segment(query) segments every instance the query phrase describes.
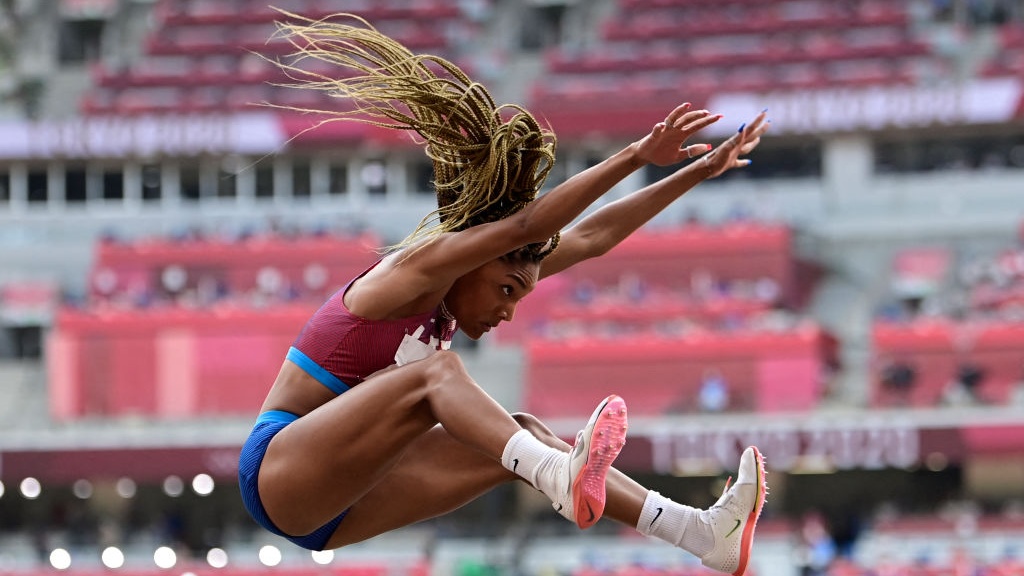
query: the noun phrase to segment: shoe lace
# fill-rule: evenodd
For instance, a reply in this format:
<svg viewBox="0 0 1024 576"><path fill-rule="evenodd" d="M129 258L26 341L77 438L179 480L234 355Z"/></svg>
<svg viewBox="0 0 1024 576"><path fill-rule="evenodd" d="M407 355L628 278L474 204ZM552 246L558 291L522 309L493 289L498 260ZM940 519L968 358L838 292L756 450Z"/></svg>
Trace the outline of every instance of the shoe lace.
<svg viewBox="0 0 1024 576"><path fill-rule="evenodd" d="M716 503L709 508L709 511L715 509L721 509L738 518L744 516L747 511L744 503L743 498L738 498L735 490L738 489L739 485L731 485L732 478L730 477L726 482L726 486L721 496Z"/></svg>

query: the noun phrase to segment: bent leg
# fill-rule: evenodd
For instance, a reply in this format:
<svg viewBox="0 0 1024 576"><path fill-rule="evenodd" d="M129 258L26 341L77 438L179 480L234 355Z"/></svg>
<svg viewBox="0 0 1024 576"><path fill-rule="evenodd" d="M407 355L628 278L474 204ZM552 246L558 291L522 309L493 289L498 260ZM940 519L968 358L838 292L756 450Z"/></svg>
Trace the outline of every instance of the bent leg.
<svg viewBox="0 0 1024 576"><path fill-rule="evenodd" d="M452 440L476 451L495 468L501 468L500 459L507 440L522 427L472 380L455 353L439 352L430 357L374 376L303 416L279 432L270 443L259 473L259 493L264 506L275 525L288 534L301 535L311 532L360 500L404 458L416 458L410 449L417 445L414 441L440 423Z"/></svg>
<svg viewBox="0 0 1024 576"><path fill-rule="evenodd" d="M362 541L395 529L448 513L468 503L501 484L521 479L496 461L456 440L442 426L436 426L425 434L415 439L399 460L380 481L352 506L328 544L331 549Z"/></svg>
<svg viewBox="0 0 1024 576"><path fill-rule="evenodd" d="M499 485L520 478L490 458L456 440L442 426L438 426L416 439L402 457L375 486L353 505L329 542L328 547L335 548L362 541L397 528L442 515L461 507ZM608 497L605 515L632 527L636 526L647 490L620 471L612 469L607 478ZM571 447L555 435L533 415L518 413L511 416L521 425L547 444L567 453Z"/></svg>
<svg viewBox="0 0 1024 576"><path fill-rule="evenodd" d="M457 441L441 427L437 427L416 439L400 460L364 497L354 504L328 544L333 548L355 543L403 526L445 514L466 504L502 483L520 479L495 461ZM635 529L649 490L613 467L607 475L607 498L605 516ZM517 413L511 416L522 426L548 445L565 452L571 448L537 418L529 414Z"/></svg>

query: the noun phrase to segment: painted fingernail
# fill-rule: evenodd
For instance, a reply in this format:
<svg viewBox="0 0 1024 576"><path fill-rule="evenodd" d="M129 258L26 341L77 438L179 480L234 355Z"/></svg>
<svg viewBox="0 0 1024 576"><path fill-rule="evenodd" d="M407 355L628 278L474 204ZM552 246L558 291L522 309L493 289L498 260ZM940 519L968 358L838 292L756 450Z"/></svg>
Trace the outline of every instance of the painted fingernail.
<svg viewBox="0 0 1024 576"><path fill-rule="evenodd" d="M744 123L739 127L738 132L741 133L742 133L744 129L746 124Z"/></svg>
<svg viewBox="0 0 1024 576"><path fill-rule="evenodd" d="M706 150L708 151L712 150L712 144L708 143L710 144L706 144Z"/></svg>
<svg viewBox="0 0 1024 576"><path fill-rule="evenodd" d="M767 112L768 108L767 107L765 108L760 112L764 113Z"/></svg>

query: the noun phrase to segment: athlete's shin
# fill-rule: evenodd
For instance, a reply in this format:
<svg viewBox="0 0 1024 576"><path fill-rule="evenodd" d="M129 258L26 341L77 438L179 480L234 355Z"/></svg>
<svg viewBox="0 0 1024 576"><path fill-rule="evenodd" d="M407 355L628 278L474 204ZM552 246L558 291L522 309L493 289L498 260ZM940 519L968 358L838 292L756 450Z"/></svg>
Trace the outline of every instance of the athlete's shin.
<svg viewBox="0 0 1024 576"><path fill-rule="evenodd" d="M742 455L736 483L729 486L716 503L706 510L700 510L676 503L654 491L649 492L643 506L636 528L642 534L656 537L683 549L699 557L705 566L721 572L742 576L748 568L756 523L764 503L767 488L762 457L755 447L748 447Z"/></svg>
<svg viewBox="0 0 1024 576"><path fill-rule="evenodd" d="M714 542L714 536L709 526L701 521L699 509L679 504L652 490L645 500L636 529L642 534L656 537L700 557L712 549Z"/></svg>
<svg viewBox="0 0 1024 576"><path fill-rule="evenodd" d="M568 473L566 463L569 457L566 453L551 447L542 442L526 429L517 432L509 439L502 454L502 463L504 467L528 481L533 486L546 494L550 494L559 489L564 489L563 483L567 481ZM559 471L564 471L565 479L559 477Z"/></svg>

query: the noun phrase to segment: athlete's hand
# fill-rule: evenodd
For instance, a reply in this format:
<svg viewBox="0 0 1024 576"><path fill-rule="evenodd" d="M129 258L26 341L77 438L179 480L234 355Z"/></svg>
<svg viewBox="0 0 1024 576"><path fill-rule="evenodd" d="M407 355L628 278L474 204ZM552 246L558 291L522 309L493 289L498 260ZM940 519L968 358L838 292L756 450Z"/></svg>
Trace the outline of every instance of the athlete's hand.
<svg viewBox="0 0 1024 576"><path fill-rule="evenodd" d="M758 114L752 122L742 125L736 133L711 152L692 164L699 172L704 179L714 178L731 169L747 166L752 161L740 157L750 153L760 143L760 138L768 129L770 123L766 120L767 112L766 110Z"/></svg>
<svg viewBox="0 0 1024 576"><path fill-rule="evenodd" d="M635 144L635 153L641 162L664 166L677 163L690 158L695 158L711 149L711 145L705 143L684 145L687 139L700 130L718 121L722 115L712 115L708 110L691 110L691 103L684 103L671 111L663 122L657 123L649 134Z"/></svg>

